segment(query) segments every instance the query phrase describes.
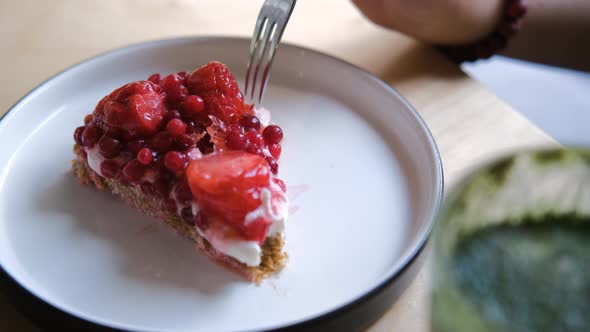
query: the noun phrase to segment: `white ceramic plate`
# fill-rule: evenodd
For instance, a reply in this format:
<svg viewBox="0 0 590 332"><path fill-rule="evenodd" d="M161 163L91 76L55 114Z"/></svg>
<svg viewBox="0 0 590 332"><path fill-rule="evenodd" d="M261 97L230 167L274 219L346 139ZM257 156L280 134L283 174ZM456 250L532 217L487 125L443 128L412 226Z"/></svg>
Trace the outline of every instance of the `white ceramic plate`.
<svg viewBox="0 0 590 332"><path fill-rule="evenodd" d="M185 38L146 43L110 52L69 69L41 85L18 103L0 123L0 264L7 274L40 299L76 317L107 326L135 330L194 331L253 330L285 327L332 312L390 281L414 258L426 239L442 193L442 168L434 141L416 112L392 89L368 73L334 58L290 45L281 45L263 105L272 110L273 120L284 128L285 136L280 172L288 185L293 211L287 225L287 249L291 259L282 273L258 286L243 281L197 254L191 244L152 219L144 217L108 194L80 186L69 172L73 141L72 132L105 94L127 82L146 78L153 72L167 73L195 69L213 59L225 62L242 82L248 50L248 40L225 38Z"/></svg>

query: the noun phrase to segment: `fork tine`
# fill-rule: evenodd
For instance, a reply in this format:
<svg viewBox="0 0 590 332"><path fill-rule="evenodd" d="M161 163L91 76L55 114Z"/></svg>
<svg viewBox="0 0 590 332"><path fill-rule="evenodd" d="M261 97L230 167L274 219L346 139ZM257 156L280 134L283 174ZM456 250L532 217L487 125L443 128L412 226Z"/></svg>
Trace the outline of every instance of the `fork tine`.
<svg viewBox="0 0 590 332"><path fill-rule="evenodd" d="M277 26L275 22L270 23L270 19L264 28L264 34L262 38L255 48L254 53L254 60L256 60L254 68L254 73L252 79L252 87L250 95L250 99L254 99L254 92L256 88L256 84L259 73L260 65L262 60L263 53L268 44L270 38L270 34L272 30Z"/></svg>
<svg viewBox="0 0 590 332"><path fill-rule="evenodd" d="M285 28L285 23L280 25L276 25L271 38L270 46L267 48L265 48L265 51L262 56L262 63L264 63L264 67L262 74L262 79L260 83L260 87L259 91L258 100L259 104L262 100L262 97L268 81L269 73L273 63L275 53Z"/></svg>
<svg viewBox="0 0 590 332"><path fill-rule="evenodd" d="M269 78L274 57L283 33L295 6L297 0L265 0L258 17L254 33L250 45L250 56L246 74L245 83L244 96L254 102L254 95L257 88L256 83L260 79L259 91L257 95L258 99L258 103L260 103Z"/></svg>
<svg viewBox="0 0 590 332"><path fill-rule="evenodd" d="M246 96L248 93L249 80L251 69L255 54L254 51L257 45L262 34L262 29L268 21L268 17L267 17L261 12L258 17L256 23L252 39L250 45L250 58L248 63L245 81L245 89L244 91Z"/></svg>

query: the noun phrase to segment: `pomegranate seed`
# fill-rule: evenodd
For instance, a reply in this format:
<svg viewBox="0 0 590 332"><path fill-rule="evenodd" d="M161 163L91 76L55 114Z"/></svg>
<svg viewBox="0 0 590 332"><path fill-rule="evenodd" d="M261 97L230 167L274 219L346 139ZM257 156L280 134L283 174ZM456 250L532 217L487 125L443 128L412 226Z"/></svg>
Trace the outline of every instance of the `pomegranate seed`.
<svg viewBox="0 0 590 332"><path fill-rule="evenodd" d="M283 180L276 178L272 180L281 188L283 192L286 192L287 189L285 184Z"/></svg>
<svg viewBox="0 0 590 332"><path fill-rule="evenodd" d="M269 125L264 129L263 134L265 140L267 144L275 144L280 143L283 137L283 132L281 128L279 126L275 125Z"/></svg>
<svg viewBox="0 0 590 332"><path fill-rule="evenodd" d="M165 152L169 150L172 146L173 143L173 139L171 135L167 132L160 132L153 138L151 144L155 151L160 152Z"/></svg>
<svg viewBox="0 0 590 332"><path fill-rule="evenodd" d="M94 118L92 114L89 114L85 116L84 120L84 124L87 125L91 122L92 122L93 118Z"/></svg>
<svg viewBox="0 0 590 332"><path fill-rule="evenodd" d="M174 137L176 137L181 135L185 133L187 125L180 119L176 118L169 121L166 126L166 130Z"/></svg>
<svg viewBox="0 0 590 332"><path fill-rule="evenodd" d="M98 145L99 151L102 156L106 158L114 158L118 156L122 148L122 144L117 140L111 137L105 135L99 140Z"/></svg>
<svg viewBox="0 0 590 332"><path fill-rule="evenodd" d="M226 136L225 140L226 144L229 149L238 150L242 150L246 148L247 142L245 137L244 134L236 132L237 131L230 131Z"/></svg>
<svg viewBox="0 0 590 332"><path fill-rule="evenodd" d="M269 156L265 158L273 174L277 174L278 172L278 168L279 166L277 161L273 158Z"/></svg>
<svg viewBox="0 0 590 332"><path fill-rule="evenodd" d="M74 134L73 136L75 141L79 146L83 146L82 137L83 131L84 131L86 127L84 126L80 126L75 129Z"/></svg>
<svg viewBox="0 0 590 332"><path fill-rule="evenodd" d="M166 123L173 119L182 117L181 116L180 113L178 110L171 110L167 112L166 112L163 119L164 123Z"/></svg>
<svg viewBox="0 0 590 332"><path fill-rule="evenodd" d="M209 225L208 217L204 214L202 212L198 212L196 217L194 218L194 222L198 228L202 231L206 231L208 229Z"/></svg>
<svg viewBox="0 0 590 332"><path fill-rule="evenodd" d="M104 177L111 178L115 178L118 174L120 170L119 164L114 160L104 160L100 165L100 171Z"/></svg>
<svg viewBox="0 0 590 332"><path fill-rule="evenodd" d="M253 129L257 131L260 129L261 125L260 121L256 116L247 114L241 117L239 124L246 130Z"/></svg>
<svg viewBox="0 0 590 332"><path fill-rule="evenodd" d="M151 75L150 75L148 79L148 81L151 81L152 83L159 84L161 80L161 75L159 73L155 73Z"/></svg>
<svg viewBox="0 0 590 332"><path fill-rule="evenodd" d="M152 151L148 148L142 148L137 154L137 160L142 164L147 166L148 165L152 162L153 158L153 156Z"/></svg>
<svg viewBox="0 0 590 332"><path fill-rule="evenodd" d="M171 199L167 199L163 201L165 209L169 211L169 212L176 213L177 211L177 205L175 201Z"/></svg>
<svg viewBox="0 0 590 332"><path fill-rule="evenodd" d="M137 154L140 150L146 146L146 144L144 140L143 139L139 139L137 140L129 141L126 145L127 150L132 153L135 154Z"/></svg>
<svg viewBox="0 0 590 332"><path fill-rule="evenodd" d="M175 196L178 201L183 204L188 204L192 202L193 200L193 196L189 186L185 178L184 180L180 181L176 187L175 190Z"/></svg>
<svg viewBox="0 0 590 332"><path fill-rule="evenodd" d="M145 172L145 167L136 160L132 160L126 164L123 169L122 172L123 175L127 180L132 182L140 180L143 176Z"/></svg>
<svg viewBox="0 0 590 332"><path fill-rule="evenodd" d="M270 144L268 148L271 155L277 160L278 160L281 154L282 150L282 148L280 144Z"/></svg>
<svg viewBox="0 0 590 332"><path fill-rule="evenodd" d="M260 156L264 156L263 152L261 148L253 144L251 144L246 147L246 152L253 154L260 155Z"/></svg>
<svg viewBox="0 0 590 332"><path fill-rule="evenodd" d="M174 173L176 173L182 171L185 167L187 163L186 156L180 152L176 151L168 151L164 157L164 164L167 169Z"/></svg>
<svg viewBox="0 0 590 332"><path fill-rule="evenodd" d="M262 136L258 131L251 129L247 131L245 135L247 140L248 140L248 144L254 145L258 147L262 147L264 144L264 140Z"/></svg>
<svg viewBox="0 0 590 332"><path fill-rule="evenodd" d="M176 74L172 74L167 76L162 80L160 84L166 93L168 98L171 102L176 103L183 101L187 97L188 92L187 88L183 84L184 79L180 76Z"/></svg>
<svg viewBox="0 0 590 332"><path fill-rule="evenodd" d="M99 128L95 126L89 126L82 132L81 139L81 140L84 146L91 148L97 143L99 139L102 135L102 130Z"/></svg>
<svg viewBox="0 0 590 332"><path fill-rule="evenodd" d="M192 212L192 208L188 207L182 209L181 214L182 219L187 223L192 225L193 224L195 223L194 217Z"/></svg>
<svg viewBox="0 0 590 332"><path fill-rule="evenodd" d="M193 118L197 115L204 110L205 107L203 99L200 97L195 95L191 95L186 98L182 105L183 114L184 116L189 118Z"/></svg>
<svg viewBox="0 0 590 332"><path fill-rule="evenodd" d="M176 138L176 144L180 151L185 151L195 146L196 140L191 135L187 134L183 134Z"/></svg>

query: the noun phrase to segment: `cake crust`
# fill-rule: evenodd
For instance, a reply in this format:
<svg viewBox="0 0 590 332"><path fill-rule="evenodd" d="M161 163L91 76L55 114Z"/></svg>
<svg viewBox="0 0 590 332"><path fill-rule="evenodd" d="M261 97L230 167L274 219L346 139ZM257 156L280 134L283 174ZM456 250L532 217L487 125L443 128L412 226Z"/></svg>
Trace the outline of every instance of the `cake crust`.
<svg viewBox="0 0 590 332"><path fill-rule="evenodd" d="M281 270L286 265L287 255L283 250L284 242L284 236L280 233L268 237L262 246L261 265L254 267L248 266L227 255L218 251L203 237L197 232L194 226L185 222L177 215L160 208L159 202L156 198L143 193L135 187L126 185L117 180L104 178L92 170L86 161L81 156L79 147L75 144L74 151L77 158L72 161L72 172L77 177L81 184L93 186L100 190L106 190L118 196L129 205L147 215L155 218L173 228L182 236L194 242L199 251L215 262L234 271L249 281L259 283L268 276Z"/></svg>

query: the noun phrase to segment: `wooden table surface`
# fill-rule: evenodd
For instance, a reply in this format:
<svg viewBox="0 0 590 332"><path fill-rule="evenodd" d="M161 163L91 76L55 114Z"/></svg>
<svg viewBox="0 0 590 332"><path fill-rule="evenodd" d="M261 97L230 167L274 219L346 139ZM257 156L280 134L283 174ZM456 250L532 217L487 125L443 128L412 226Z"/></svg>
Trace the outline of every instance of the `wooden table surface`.
<svg viewBox="0 0 590 332"><path fill-rule="evenodd" d="M285 34L284 41L312 48L336 56L368 70L388 82L415 106L432 131L442 155L447 191L466 171L480 163L501 153L521 148L555 143L552 139L507 105L430 48L402 35L379 28L365 20L347 0L322 0L318 1L299 1ZM65 68L82 60L108 50L133 43L176 36L199 35L217 35L250 36L262 0L86 0L22 1L0 0L0 83L0 115L22 96L39 83ZM428 263L415 280L386 315L371 327L371 331L428 331ZM0 331L37 331L34 327L10 307L5 300L0 299Z"/></svg>

